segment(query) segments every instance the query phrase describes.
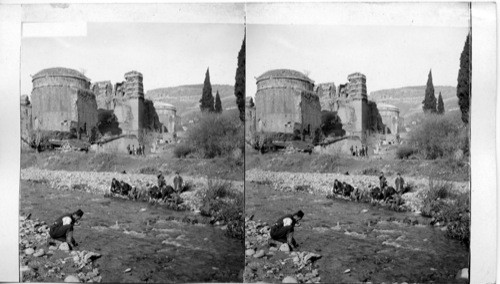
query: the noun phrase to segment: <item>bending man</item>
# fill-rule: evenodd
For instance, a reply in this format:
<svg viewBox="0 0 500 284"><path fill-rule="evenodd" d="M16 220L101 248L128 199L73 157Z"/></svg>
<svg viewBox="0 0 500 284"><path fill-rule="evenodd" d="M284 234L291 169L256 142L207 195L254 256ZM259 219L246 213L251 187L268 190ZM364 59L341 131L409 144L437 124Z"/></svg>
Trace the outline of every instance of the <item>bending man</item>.
<svg viewBox="0 0 500 284"><path fill-rule="evenodd" d="M299 246L298 245L293 237L294 228L303 217L304 213L300 210L298 212L281 217L283 218L278 219L276 223L271 227L270 235L272 239L283 243L287 243L291 248L295 248Z"/></svg>
<svg viewBox="0 0 500 284"><path fill-rule="evenodd" d="M81 209L79 209L73 213L69 213L64 215L60 217L51 225L50 229L49 234L52 239L58 240L67 243L70 249L78 245L73 237L73 227L76 222L81 219L84 213Z"/></svg>

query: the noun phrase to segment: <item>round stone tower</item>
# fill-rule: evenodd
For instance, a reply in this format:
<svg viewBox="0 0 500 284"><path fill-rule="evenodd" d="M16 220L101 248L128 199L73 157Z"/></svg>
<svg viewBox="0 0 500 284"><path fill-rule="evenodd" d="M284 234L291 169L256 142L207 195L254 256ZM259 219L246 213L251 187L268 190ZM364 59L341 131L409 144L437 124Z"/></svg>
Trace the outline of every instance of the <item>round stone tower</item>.
<svg viewBox="0 0 500 284"><path fill-rule="evenodd" d="M176 110L175 106L172 105L167 103L158 102L154 102L154 106L158 115L159 120L162 124L162 130L161 128L162 134L166 132L171 134L175 134L176 120Z"/></svg>
<svg viewBox="0 0 500 284"><path fill-rule="evenodd" d="M81 73L75 70L61 67L44 69L32 76L33 88L31 95L32 101L32 119L34 129L54 131L83 131L87 133L97 124L97 106L95 96L90 90L90 80Z"/></svg>
<svg viewBox="0 0 500 284"><path fill-rule="evenodd" d="M314 82L305 75L298 71L286 69L269 70L257 78L257 92L255 96L256 116L256 124L257 132L293 133L298 131L302 132L305 128L306 132L311 133L321 125L321 108L319 99L314 90Z"/></svg>

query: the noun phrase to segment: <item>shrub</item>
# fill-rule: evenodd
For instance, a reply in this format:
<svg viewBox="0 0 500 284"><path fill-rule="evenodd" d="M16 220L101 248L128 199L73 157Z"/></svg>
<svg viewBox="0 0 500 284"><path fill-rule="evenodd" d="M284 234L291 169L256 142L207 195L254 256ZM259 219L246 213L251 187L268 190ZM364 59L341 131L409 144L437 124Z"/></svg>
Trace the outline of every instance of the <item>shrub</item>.
<svg viewBox="0 0 500 284"><path fill-rule="evenodd" d="M243 218L244 198L244 194L233 189L231 183L220 180L208 180L208 187L202 194L202 205L200 209L202 215L209 217L211 217L211 222L221 221L227 224L226 234L231 237L242 239L244 238L244 222Z"/></svg>
<svg viewBox="0 0 500 284"><path fill-rule="evenodd" d="M227 156L232 154L233 150L244 147L244 125L239 121L238 113L232 112L226 112L222 114L210 113L201 113L200 119L192 128L188 129L187 140L192 149L200 153L202 157L209 158L213 158L217 156Z"/></svg>
<svg viewBox="0 0 500 284"><path fill-rule="evenodd" d="M401 146L399 146L396 152L396 154L397 158L402 159L407 159L412 155L418 151L414 148L410 146L404 145Z"/></svg>
<svg viewBox="0 0 500 284"><path fill-rule="evenodd" d="M469 145L467 127L464 127L457 112L453 112L446 115L427 115L420 126L411 132L410 141L416 147L417 151L423 155L427 159L433 159L452 156L459 149L467 153Z"/></svg>
<svg viewBox="0 0 500 284"><path fill-rule="evenodd" d="M188 145L184 144L180 144L176 146L173 151L175 157L180 158L184 158L194 150Z"/></svg>

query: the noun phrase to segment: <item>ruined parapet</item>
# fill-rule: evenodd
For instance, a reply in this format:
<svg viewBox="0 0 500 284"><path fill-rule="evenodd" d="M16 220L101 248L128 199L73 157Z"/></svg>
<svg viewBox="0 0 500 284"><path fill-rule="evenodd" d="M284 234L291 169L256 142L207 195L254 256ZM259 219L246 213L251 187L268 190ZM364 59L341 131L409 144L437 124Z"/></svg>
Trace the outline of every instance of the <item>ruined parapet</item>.
<svg viewBox="0 0 500 284"><path fill-rule="evenodd" d="M126 78L125 87L125 96L128 98L140 98L144 99L143 80L143 76L140 72L134 71L130 71L125 74L125 80Z"/></svg>
<svg viewBox="0 0 500 284"><path fill-rule="evenodd" d="M83 131L89 133L92 128L97 125L97 105L95 96L90 89L90 80L78 71L66 68L57 67L53 68L45 69L32 76L33 88L31 96L32 100L32 120L34 129L53 131L62 131L66 132L75 131Z"/></svg>
<svg viewBox="0 0 500 284"><path fill-rule="evenodd" d="M321 121L321 108L319 99L314 90L314 81L309 78L305 75L297 71L286 69L279 69L266 72L257 78L257 92L255 96L256 118L256 132L291 133L301 132L305 129L308 132L312 133L315 129L320 127Z"/></svg>
<svg viewBox="0 0 500 284"><path fill-rule="evenodd" d="M352 99L367 99L366 77L366 76L362 74L357 72L357 73L350 74L348 77L348 83L347 88L348 96Z"/></svg>
<svg viewBox="0 0 500 284"><path fill-rule="evenodd" d="M96 82L91 85L91 89L95 95L97 103L98 109L101 109L110 110L114 108L113 101L113 86L110 81L98 81L100 82Z"/></svg>
<svg viewBox="0 0 500 284"><path fill-rule="evenodd" d="M324 83L320 84L315 87L315 91L317 94L320 100L321 109L324 110L331 111L333 106L333 100L337 97L337 93L335 84L332 82L328 83Z"/></svg>

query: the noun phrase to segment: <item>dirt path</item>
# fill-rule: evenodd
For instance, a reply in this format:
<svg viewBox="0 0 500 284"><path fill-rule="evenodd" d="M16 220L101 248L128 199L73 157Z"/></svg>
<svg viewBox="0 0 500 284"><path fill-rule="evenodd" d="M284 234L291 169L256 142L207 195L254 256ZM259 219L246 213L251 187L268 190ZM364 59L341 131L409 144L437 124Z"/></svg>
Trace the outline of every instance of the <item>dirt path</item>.
<svg viewBox="0 0 500 284"><path fill-rule="evenodd" d="M21 215L32 214L32 218L37 218L50 224L54 219L63 214L81 208L85 213L80 226L75 227L75 238L80 244L78 249L92 251L102 255L94 263L99 270L103 282L218 282L234 282L241 281L242 277L244 247L241 241L227 238L221 228L201 224L205 221L200 216L188 211L182 212L171 211L160 206L153 206L146 203L104 197L81 191L65 191L55 190L46 183L40 183L21 181ZM58 282L63 281L45 267L46 262L54 262L59 255L54 255L36 259L24 258L24 264L38 273L29 280ZM189 224L178 220L198 220L199 224ZM66 274L73 272L74 268L68 265ZM130 267L130 272L123 272ZM24 252L20 251L22 258Z"/></svg>
<svg viewBox="0 0 500 284"><path fill-rule="evenodd" d="M468 266L468 249L457 241L447 239L444 232L440 229L425 225L429 221L413 213L397 213L367 204L338 200L328 200L321 196L300 192L285 192L275 191L270 185L247 182L245 193L246 206L245 211L248 216L254 215L254 220L262 220L272 225L279 217L302 209L306 214L301 226L296 229L296 238L299 244L299 251L306 251L321 254L321 258L314 262L313 268L317 268L322 282L331 283L362 282L417 282L456 283L455 276L459 270ZM264 261L260 260L259 267L272 266L280 255L273 255ZM277 280L266 276L265 270L256 269L262 273L252 280L275 281ZM299 271L283 266L283 272L298 274ZM254 261L251 257L247 257L247 267ZM267 253L269 248L264 245L255 249L264 249ZM420 225L408 225L412 222Z"/></svg>

